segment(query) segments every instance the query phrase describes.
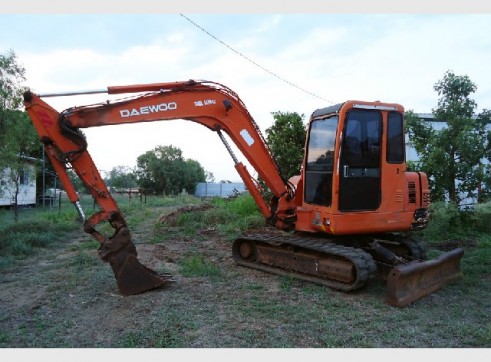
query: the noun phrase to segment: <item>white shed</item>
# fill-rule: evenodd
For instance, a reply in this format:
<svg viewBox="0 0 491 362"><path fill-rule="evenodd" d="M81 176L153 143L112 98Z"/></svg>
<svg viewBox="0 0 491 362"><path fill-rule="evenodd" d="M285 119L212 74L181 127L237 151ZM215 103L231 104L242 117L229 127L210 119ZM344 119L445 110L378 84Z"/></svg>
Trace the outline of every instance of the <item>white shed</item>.
<svg viewBox="0 0 491 362"><path fill-rule="evenodd" d="M35 205L36 203L36 177L35 158L25 158L25 168L20 177L19 183L18 204L22 206ZM15 192L16 188L10 177L11 173L11 168L6 168L0 171L0 206L10 206L14 205L15 199Z"/></svg>

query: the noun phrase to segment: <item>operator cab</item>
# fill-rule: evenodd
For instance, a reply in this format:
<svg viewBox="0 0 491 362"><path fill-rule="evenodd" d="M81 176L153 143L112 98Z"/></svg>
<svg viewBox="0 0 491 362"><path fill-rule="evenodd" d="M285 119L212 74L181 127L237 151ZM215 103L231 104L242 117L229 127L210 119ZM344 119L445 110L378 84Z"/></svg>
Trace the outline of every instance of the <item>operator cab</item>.
<svg viewBox="0 0 491 362"><path fill-rule="evenodd" d="M395 105L381 105L376 103L356 102L351 101L317 110L312 114L308 132L306 147L304 200L308 204L330 207L334 207L341 212L370 211L379 209L382 201L382 173L384 163L401 165L397 172L404 171L404 144L402 107ZM387 140L386 145L383 144L384 118L386 124ZM332 195L338 195L336 201Z"/></svg>

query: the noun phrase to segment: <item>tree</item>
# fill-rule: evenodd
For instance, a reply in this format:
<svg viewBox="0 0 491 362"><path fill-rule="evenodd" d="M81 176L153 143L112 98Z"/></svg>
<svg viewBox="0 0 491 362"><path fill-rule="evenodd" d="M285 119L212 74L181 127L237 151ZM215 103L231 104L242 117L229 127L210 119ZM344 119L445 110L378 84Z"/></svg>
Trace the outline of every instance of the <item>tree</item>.
<svg viewBox="0 0 491 362"><path fill-rule="evenodd" d="M206 182L206 173L205 171L198 161L190 159L186 159L183 169L181 192L184 188L188 193L194 194L197 183L202 182Z"/></svg>
<svg viewBox="0 0 491 362"><path fill-rule="evenodd" d="M128 166L116 166L118 167L113 167L109 173L108 183L110 187L124 189L133 188L138 186L136 173Z"/></svg>
<svg viewBox="0 0 491 362"><path fill-rule="evenodd" d="M483 196L478 194L483 184L489 184L488 167L482 163L487 156L489 160L489 150L491 137L485 128L490 118L490 112L486 110L476 116L477 103L469 97L478 87L466 76L459 76L448 70L442 79L434 85L434 89L440 96L437 107L433 110L433 114L436 119L446 122L446 127L440 130L432 129L430 125L423 124L412 111L407 112L406 119L408 134L419 157L419 167L429 175L433 200L442 200L447 199L458 204L465 198L473 198Z"/></svg>
<svg viewBox="0 0 491 362"><path fill-rule="evenodd" d="M22 103L22 94L25 90L21 83L25 80L25 70L22 66L18 64L15 52L11 51L6 55L0 55L0 170L2 174L7 174L6 170L9 170L7 179L5 180L8 184L6 188L1 192L5 192L5 189L14 190L13 194L15 219L17 222L18 216L18 197L20 189L21 179L25 184L26 166L26 157L40 151L40 143L35 130L26 113L20 110Z"/></svg>
<svg viewBox="0 0 491 362"><path fill-rule="evenodd" d="M157 193L176 194L180 193L183 189L190 193L194 193L196 183L206 181L205 169L196 161L184 159L181 149L171 146L158 146L151 151L148 151L137 158L137 162L136 173L140 187L147 191L151 191Z"/></svg>
<svg viewBox="0 0 491 362"><path fill-rule="evenodd" d="M7 119L7 112L10 110L18 110L22 104L22 95L25 90L21 85L25 80L25 69L18 63L17 58L14 52L11 49L6 55L0 54L0 131L5 130L5 123Z"/></svg>
<svg viewBox="0 0 491 362"><path fill-rule="evenodd" d="M266 139L272 155L276 162L283 178L287 180L292 176L299 175L303 157L306 133L306 128L302 121L304 116L294 112L279 112L272 112L275 121L273 125L266 130Z"/></svg>
<svg viewBox="0 0 491 362"><path fill-rule="evenodd" d="M215 177L213 173L208 171L205 171L206 181L206 182L210 183L214 183L215 181Z"/></svg>
<svg viewBox="0 0 491 362"><path fill-rule="evenodd" d="M11 150L13 141L8 133L15 130L15 119L19 115L15 111L19 110L22 103L22 89L21 85L25 78L25 69L17 63L17 59L13 51L9 51L7 55L0 54L0 169L7 167L7 157L13 153L15 155L16 150Z"/></svg>

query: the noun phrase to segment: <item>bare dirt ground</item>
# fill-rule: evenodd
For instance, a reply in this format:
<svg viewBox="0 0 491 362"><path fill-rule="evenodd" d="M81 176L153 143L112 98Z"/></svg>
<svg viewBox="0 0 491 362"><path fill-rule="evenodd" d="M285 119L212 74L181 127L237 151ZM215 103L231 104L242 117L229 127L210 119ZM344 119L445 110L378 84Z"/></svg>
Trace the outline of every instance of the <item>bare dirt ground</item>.
<svg viewBox="0 0 491 362"><path fill-rule="evenodd" d="M1 275L0 303L1 307L0 322L3 331L0 335L1 347L209 347L242 345L241 338L217 335L215 323L225 323L235 330L242 330L250 323L228 315L234 311L225 310L224 305L242 302L234 288L245 283L266 283L261 293L275 292L278 283L262 273L238 268L231 259L230 242L220 238L213 229L198 230L199 240L183 237L162 243L145 243L152 235L152 221L141 224L132 234L133 240L137 247L139 260L145 265L157 271L172 273L176 281L166 287L135 296L123 297L119 292L110 267L98 259L96 247L89 248L90 241L82 231L68 235L66 243L53 250L42 250L35 256L27 259ZM196 277L185 277L181 275L179 261L189 255L201 255L208 263L219 266L222 276L218 278ZM160 222L173 220L178 214L171 211L160 218Z"/></svg>
<svg viewBox="0 0 491 362"><path fill-rule="evenodd" d="M196 237L182 237L169 240L155 240L154 219L134 228L132 234L142 263L156 271L173 273L176 282L164 288L133 296L123 297L119 293L110 267L98 259L96 249L82 231L70 235L66 242L53 249L43 250L0 275L0 347L181 347L185 348L286 347L308 348L329 347L474 347L490 346L484 329L489 328L489 311L468 299L455 283L405 309L390 308L384 301L384 285L380 280L355 293L346 294L322 287L237 266L231 257L231 242L219 236L213 228L197 231ZM184 276L181 268L183 259L198 254L208 263L216 267L220 273L214 276Z"/></svg>

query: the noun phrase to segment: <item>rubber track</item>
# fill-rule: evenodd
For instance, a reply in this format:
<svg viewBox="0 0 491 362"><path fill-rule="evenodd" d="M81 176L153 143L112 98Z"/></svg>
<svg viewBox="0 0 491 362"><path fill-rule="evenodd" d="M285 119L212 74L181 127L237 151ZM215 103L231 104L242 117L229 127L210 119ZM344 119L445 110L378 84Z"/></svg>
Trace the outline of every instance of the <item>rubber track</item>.
<svg viewBox="0 0 491 362"><path fill-rule="evenodd" d="M336 244L331 242L307 237L285 236L287 237L265 234L249 234L235 240L233 244L233 257L237 264L268 272L273 274L290 276L313 283L323 285L337 290L346 291L352 291L360 288L366 285L370 279L375 277L377 269L376 265L371 255L361 249ZM301 273L242 259L239 253L239 244L244 241L267 244L274 246L287 246L289 245L304 249L344 258L350 261L355 267L357 279L352 283L348 284L338 281Z"/></svg>

